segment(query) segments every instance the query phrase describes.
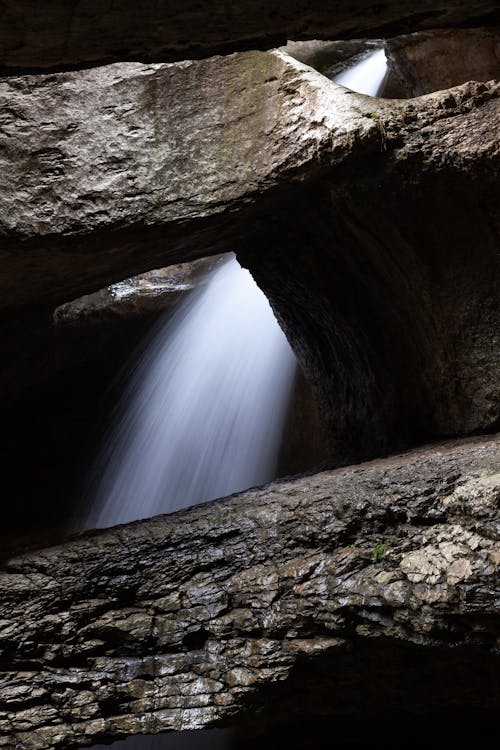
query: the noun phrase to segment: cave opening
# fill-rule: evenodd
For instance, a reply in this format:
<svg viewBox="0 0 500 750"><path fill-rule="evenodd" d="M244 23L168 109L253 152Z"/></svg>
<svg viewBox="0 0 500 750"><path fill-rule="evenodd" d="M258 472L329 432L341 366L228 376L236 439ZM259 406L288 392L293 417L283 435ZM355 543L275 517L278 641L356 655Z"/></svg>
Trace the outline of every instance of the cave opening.
<svg viewBox="0 0 500 750"><path fill-rule="evenodd" d="M120 402L116 421L93 471L93 481L83 501L76 528L100 528L174 511L263 484L277 478L279 455L296 369L295 357L264 296L246 270L241 268L233 253L219 258L215 268L202 277L200 284L171 315L162 316L151 333L141 358L130 365L131 373Z"/></svg>
<svg viewBox="0 0 500 750"><path fill-rule="evenodd" d="M448 170L431 175L414 159L412 148L386 166L384 153L375 143L336 169L335 178L320 171L311 178L270 190L232 238L238 260L248 268L267 297L300 362L299 389L313 388L312 409L298 407L303 416L290 418L279 475L359 461L444 436L494 431L497 421L495 404L491 397L494 368L487 363L479 372L482 343L495 313L495 241L493 224L483 218L492 211L491 179L478 160L481 179ZM65 528L71 499L75 497L116 401L108 389L158 317L155 286L149 277L140 315L122 315L118 307L109 307L106 327L98 304L60 305L52 323L52 310L29 314L25 328L14 327L16 342L28 331L37 348L22 353L20 398L6 405L4 421L10 442L4 451L5 491L21 499L6 511L4 552L8 553L12 536L35 533L46 542ZM342 66L350 68L381 50L379 42L364 43L353 58L353 42L338 42L344 46ZM126 241L136 249L149 240L128 232ZM469 251L475 244L484 248L480 263ZM127 298L125 281L111 294ZM302 417L310 424L303 434L314 437L300 440ZM304 416L312 411L320 412L321 418ZM101 291L101 303L106 306L106 291Z"/></svg>
<svg viewBox="0 0 500 750"><path fill-rule="evenodd" d="M315 69L327 78L355 92L392 99L407 99L454 87L471 80L483 82L498 78L498 35L493 28L473 28L459 29L433 29L380 39L360 39L328 41L313 40L302 42L289 41L283 50L292 57Z"/></svg>
<svg viewBox="0 0 500 750"><path fill-rule="evenodd" d="M279 476L301 473L325 465L329 457L328 437L316 398L263 293L231 253L149 271L58 306L52 315L50 375L14 404L8 424L10 432L4 478L6 486L16 487L18 501L5 517L3 555L16 549L51 542L84 529L113 525L179 509L267 482ZM138 497L140 490L148 499L145 509Z"/></svg>

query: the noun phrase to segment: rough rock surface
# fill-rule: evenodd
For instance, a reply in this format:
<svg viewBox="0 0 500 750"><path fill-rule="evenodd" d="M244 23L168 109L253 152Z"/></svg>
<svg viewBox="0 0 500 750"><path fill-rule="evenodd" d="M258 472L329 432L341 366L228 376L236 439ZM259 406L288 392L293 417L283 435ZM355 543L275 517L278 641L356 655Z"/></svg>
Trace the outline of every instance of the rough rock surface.
<svg viewBox="0 0 500 750"><path fill-rule="evenodd" d="M404 645L417 644L425 661L426 647L439 646L454 653L467 648L471 662L479 664L494 645L498 630L499 440L491 438L428 447L372 463L274 484L179 513L83 536L57 547L31 552L8 561L0 575L1 623L0 747L32 750L73 747L133 733L202 727L233 717L257 700L267 686L283 683L304 660L320 657L333 668L336 654L374 646L385 638ZM332 718L337 706L322 698Z"/></svg>
<svg viewBox="0 0 500 750"><path fill-rule="evenodd" d="M451 87L470 81L486 81L500 78L500 28L490 29L443 29L406 35L389 40L386 44L386 51L391 71L403 96L416 96Z"/></svg>
<svg viewBox="0 0 500 750"><path fill-rule="evenodd" d="M119 61L171 61L253 48L268 48L284 44L287 39L326 39L391 36L421 29L493 22L498 16L498 4L493 0L398 0L375 4L370 0L339 0L333 7L317 0L288 0L287 4L273 0L241 0L230 5L219 0L203 3L187 0L180 4L172 0L145 0L139 4L130 0L100 0L48 0L41 6L33 0L3 0L2 5L2 24L0 28L0 69L38 69Z"/></svg>
<svg viewBox="0 0 500 750"><path fill-rule="evenodd" d="M325 78L283 54L251 52L206 61L164 65L119 64L83 72L8 78L0 82L2 117L0 167L5 175L0 196L0 236L2 240L1 307L13 307L29 302L65 301L98 285L153 267L233 249L232 244L248 226L248 209L263 192L318 167L322 154L329 163L339 162L351 152L354 139L377 135L376 125L368 116L370 103L361 101L355 103Z"/></svg>
<svg viewBox="0 0 500 750"><path fill-rule="evenodd" d="M497 132L484 117L498 94L491 85L478 91L469 88L437 98L424 98L413 103L378 100L351 94L283 53L252 52L204 61L165 65L123 64L74 73L7 78L0 82L1 127L0 132L0 167L5 177L0 194L2 255L0 286L2 308L37 302L57 303L141 271L235 248L242 233L249 234L250 209L259 209L263 196L285 183L317 177L319 169L381 155L390 164L414 134L416 124L426 124L427 146L421 156L427 169L447 165L460 172L487 157L493 170L498 154ZM460 147L467 161L452 151L460 115L467 117L468 140ZM391 139L387 138L385 120L391 120ZM452 131L443 144L443 126ZM476 156L477 132L483 136Z"/></svg>

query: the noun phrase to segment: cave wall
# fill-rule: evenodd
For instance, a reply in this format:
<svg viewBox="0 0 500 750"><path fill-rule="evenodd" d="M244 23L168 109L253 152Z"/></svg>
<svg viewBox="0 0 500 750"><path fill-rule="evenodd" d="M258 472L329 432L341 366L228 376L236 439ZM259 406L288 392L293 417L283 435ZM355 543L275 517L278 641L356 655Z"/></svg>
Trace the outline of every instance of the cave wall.
<svg viewBox="0 0 500 750"><path fill-rule="evenodd" d="M216 0L201 4L195 0L186 0L180 5L173 0L147 0L138 4L130 0L100 0L47 0L42 6L34 0L3 0L3 24L0 29L0 69L13 72L92 65L121 61L158 62L203 57L240 50L275 47L291 39L327 39L392 36L422 29L491 23L499 19L498 4L493 0L393 0L375 4L370 0L341 0L327 5L317 0L290 0L285 4L276 0L242 0L232 5Z"/></svg>
<svg viewBox="0 0 500 750"><path fill-rule="evenodd" d="M498 79L500 67L500 36L498 27L494 28L458 29L437 29L398 37L388 40L385 46L390 72L395 79L393 84L402 95L412 97L455 86L470 80L483 81Z"/></svg>
<svg viewBox="0 0 500 750"><path fill-rule="evenodd" d="M97 426L104 412L95 396L130 344L144 335L143 319L132 322L122 340L107 328L89 371L77 339L62 346L52 318L55 306L129 275L233 248L266 292L317 391L332 441L329 463L344 463L440 436L492 431L498 423L497 266L498 86L470 84L408 102L375 101L343 91L281 53L249 53L171 66L157 62L285 42L286 38L374 36L439 26L472 25L498 18L496 2L338 3L333 15L312 3L252 4L171 7L169 3L32 3L7 1L0 36L0 65L6 74L78 67L127 59L135 62L85 72L5 77L1 83L1 272L2 411L4 430L21 448L5 455L4 490L19 516L38 524L54 494L54 470L74 481L74 467L94 445L80 430L82 413ZM387 748L387 723L394 736L420 729L416 744L428 742L421 720L441 743L476 739L475 721L487 729L497 708L492 650L496 632L498 441L492 439L430 448L363 467L286 482L181 514L71 540L64 545L12 558L4 545L0 589L4 618L0 623L0 747L69 747L144 731L191 728L247 714L239 742L274 746L277 732L299 748L312 740L296 717L301 710L316 742L326 743L333 722L342 740ZM67 496L61 491L51 509L54 519L67 510ZM356 731L361 716L369 726L368 735ZM165 9L169 23L157 23Z"/></svg>
<svg viewBox="0 0 500 750"><path fill-rule="evenodd" d="M271 203L261 225L262 234L239 254L269 296L282 323L323 400L332 431L338 440L334 454L341 460L353 455L372 455L434 437L494 430L498 424L499 388L497 374L500 362L497 334L500 322L497 292L499 227L495 217L498 147L497 137L482 152L467 126L468 117L458 117L454 126L447 118L426 129L422 117L404 119L398 116L384 127L386 149L393 154L363 155L319 181L288 190L286 215ZM431 144L445 138L448 156L445 162ZM483 113L493 129L498 107L486 105ZM401 147L401 134L407 128L408 140Z"/></svg>

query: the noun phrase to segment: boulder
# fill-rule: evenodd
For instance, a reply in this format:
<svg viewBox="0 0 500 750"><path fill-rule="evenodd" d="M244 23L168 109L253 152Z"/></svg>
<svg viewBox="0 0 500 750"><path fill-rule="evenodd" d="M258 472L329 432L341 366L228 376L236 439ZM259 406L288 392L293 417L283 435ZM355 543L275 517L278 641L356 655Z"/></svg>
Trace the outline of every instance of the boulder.
<svg viewBox="0 0 500 750"><path fill-rule="evenodd" d="M278 185L306 177L323 163L337 163L349 155L357 138L376 146L378 128L368 116L369 102L353 101L324 77L283 54L252 52L204 61L164 65L120 64L74 73L7 78L0 82L0 96L4 121L0 139L0 166L6 177L0 192L0 235L5 256L0 281L2 309L36 303L56 304L139 272L232 249L239 235L248 233L250 212L262 195Z"/></svg>
<svg viewBox="0 0 500 750"><path fill-rule="evenodd" d="M114 323L125 322L135 318L149 317L152 313L159 313L173 307L194 290L205 283L207 276L222 258L217 256L154 270L116 283L91 294L83 296L60 306L55 310L53 319L55 327L61 331L71 329L77 334L86 334L90 331L98 329L105 334Z"/></svg>

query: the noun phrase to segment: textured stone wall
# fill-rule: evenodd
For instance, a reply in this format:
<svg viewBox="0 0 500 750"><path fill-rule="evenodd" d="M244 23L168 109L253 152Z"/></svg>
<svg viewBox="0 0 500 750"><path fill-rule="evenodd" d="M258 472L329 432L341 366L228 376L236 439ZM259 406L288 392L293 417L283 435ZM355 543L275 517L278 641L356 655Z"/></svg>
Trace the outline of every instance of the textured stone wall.
<svg viewBox="0 0 500 750"><path fill-rule="evenodd" d="M204 727L217 720L228 721L258 701L262 691L284 681L307 659L322 657L324 675L346 656L345 647L367 648L375 655L381 647L370 639L391 639L398 646L471 648L470 657L485 679L489 681L486 655L494 646L498 628L498 502L500 495L498 438L429 447L364 465L273 484L172 515L89 534L55 547L11 558L0 573L1 620L0 625L0 747L30 750L77 747L106 737ZM334 721L347 707L330 700L317 684L323 715ZM450 693L452 703L468 702L468 682ZM382 673L372 692L385 690Z"/></svg>
<svg viewBox="0 0 500 750"><path fill-rule="evenodd" d="M470 80L485 81L500 78L500 29L496 28L456 30L444 29L406 35L387 41L386 49L391 72L395 79L394 84L402 94L408 96L417 96L458 85Z"/></svg>

